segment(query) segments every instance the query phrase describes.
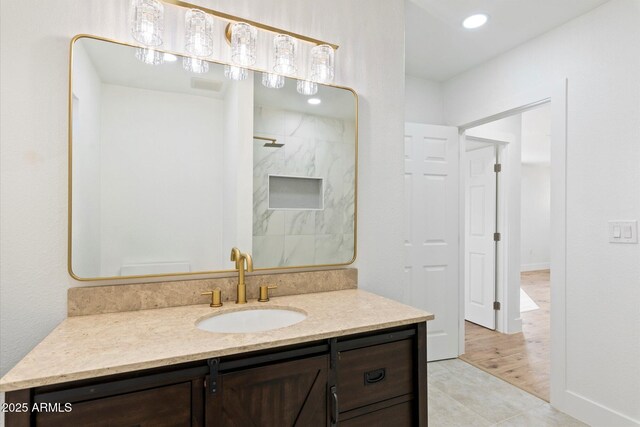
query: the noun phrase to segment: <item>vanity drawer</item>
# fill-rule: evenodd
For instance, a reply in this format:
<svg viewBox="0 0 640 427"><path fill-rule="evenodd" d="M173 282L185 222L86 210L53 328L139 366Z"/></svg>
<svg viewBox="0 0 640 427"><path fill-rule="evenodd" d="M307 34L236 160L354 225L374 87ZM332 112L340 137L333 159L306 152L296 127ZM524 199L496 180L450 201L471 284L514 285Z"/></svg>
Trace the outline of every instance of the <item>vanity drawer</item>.
<svg viewBox="0 0 640 427"><path fill-rule="evenodd" d="M339 402L339 411L344 412L370 404L413 392L413 341L409 339L341 352L338 353L337 387Z"/></svg>
<svg viewBox="0 0 640 427"><path fill-rule="evenodd" d="M367 413L366 414L339 422L340 427L369 427L383 424L384 425L392 425L395 427L410 427L415 424L413 421L413 410L411 400L403 403L398 404L371 412Z"/></svg>
<svg viewBox="0 0 640 427"><path fill-rule="evenodd" d="M142 427L179 426L191 426L191 382L177 384L83 402L74 403L71 412L42 412L36 414L36 426L91 426L96 427L105 426L138 426Z"/></svg>

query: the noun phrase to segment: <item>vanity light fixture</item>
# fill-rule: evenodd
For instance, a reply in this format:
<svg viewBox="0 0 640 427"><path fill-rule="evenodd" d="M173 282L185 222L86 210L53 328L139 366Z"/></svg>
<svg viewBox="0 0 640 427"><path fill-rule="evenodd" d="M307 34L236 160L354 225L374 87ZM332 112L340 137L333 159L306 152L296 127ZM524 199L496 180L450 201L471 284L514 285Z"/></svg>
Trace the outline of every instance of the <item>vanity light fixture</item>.
<svg viewBox="0 0 640 427"><path fill-rule="evenodd" d="M314 95L318 90L317 83L333 83L335 70L334 58L337 45L313 38L196 5L180 0L131 0L131 18L130 27L133 38L142 45L136 52L136 57L145 63L156 65L177 60L173 54L161 54L153 49L163 44L164 14L164 3L186 8L185 21L185 50L189 56L183 59L183 69L196 73L206 73L210 66L205 59L213 55L213 38L214 17L228 22L224 34L231 46L231 61L234 65L225 66L225 75L232 80L245 80L249 74L247 68L256 64L257 28L275 34L273 39L274 57L273 73L267 71L263 73L262 84L268 88L283 88L286 75L294 77L298 69L297 65L298 45L299 41L311 44L309 75L304 79L298 80L297 91L304 95Z"/></svg>
<svg viewBox="0 0 640 427"><path fill-rule="evenodd" d="M193 57L183 57L183 68L187 71L199 74L207 73L209 70L209 63L205 60Z"/></svg>
<svg viewBox="0 0 640 427"><path fill-rule="evenodd" d="M165 59L163 53L156 50L152 48L137 48L135 52L136 58L146 64L153 65L159 65L164 63Z"/></svg>
<svg viewBox="0 0 640 427"><path fill-rule="evenodd" d="M297 92L303 95L311 96L316 94L318 91L318 86L316 82L314 82L306 80L298 80L297 83Z"/></svg>
<svg viewBox="0 0 640 427"><path fill-rule="evenodd" d="M482 14L475 14L470 16L465 19L462 24L464 28L469 29L475 29L481 27L487 23L488 19L488 15L480 13Z"/></svg>
<svg viewBox="0 0 640 427"><path fill-rule="evenodd" d="M199 74L208 72L209 68L209 63L202 58L210 56L213 52L213 38L212 34L213 22L213 17L197 9L191 9L186 12L185 19L185 50L192 56L183 58L183 68L188 71Z"/></svg>
<svg viewBox="0 0 640 427"><path fill-rule="evenodd" d="M212 33L213 27L213 17L198 9L191 9L186 12L185 19L185 50L190 54L196 57L201 58L210 56L213 52L213 37Z"/></svg>
<svg viewBox="0 0 640 427"><path fill-rule="evenodd" d="M278 74L262 72L262 85L267 88L274 89L279 89L285 86L285 80L284 76Z"/></svg>
<svg viewBox="0 0 640 427"><path fill-rule="evenodd" d="M130 23L130 27L131 33L134 39L146 47L156 47L162 44L163 29L164 23L164 7L160 1L156 0L131 0Z"/></svg>
<svg viewBox="0 0 640 427"><path fill-rule="evenodd" d="M315 82L322 83L331 83L334 78L334 50L331 46L325 44L316 46L311 49L311 72L310 79Z"/></svg>
<svg viewBox="0 0 640 427"><path fill-rule="evenodd" d="M175 62L178 60L177 56L170 53L164 53L163 56L163 61L166 62Z"/></svg>
<svg viewBox="0 0 640 427"><path fill-rule="evenodd" d="M321 99L317 98L310 98L306 101L310 104L313 105L319 105L321 103Z"/></svg>
<svg viewBox="0 0 640 427"><path fill-rule="evenodd" d="M296 62L296 40L291 36L284 34L279 34L274 37L273 42L275 53L275 64L273 68L276 73L292 75L297 71Z"/></svg>
<svg viewBox="0 0 640 427"><path fill-rule="evenodd" d="M141 43L145 47L137 48L135 54L136 58L145 63L151 65L159 65L164 62L162 54L153 48L162 45L162 40L164 13L164 6L157 0L132 0L131 4L130 19L130 28L132 36L137 42Z"/></svg>
<svg viewBox="0 0 640 427"><path fill-rule="evenodd" d="M231 56L233 63L242 66L250 66L255 64L256 60L256 47L257 31L255 27L243 22L238 22L230 26L231 36Z"/></svg>
<svg viewBox="0 0 640 427"><path fill-rule="evenodd" d="M224 65L224 73L225 77L231 80L239 81L247 79L248 75L248 69L240 67L231 65Z"/></svg>

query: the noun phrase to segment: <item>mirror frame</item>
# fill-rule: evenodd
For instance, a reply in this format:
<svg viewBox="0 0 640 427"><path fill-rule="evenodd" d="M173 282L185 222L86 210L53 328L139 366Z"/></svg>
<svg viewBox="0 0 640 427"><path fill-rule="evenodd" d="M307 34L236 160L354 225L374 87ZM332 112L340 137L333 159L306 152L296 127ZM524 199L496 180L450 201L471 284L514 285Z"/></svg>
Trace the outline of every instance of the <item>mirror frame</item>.
<svg viewBox="0 0 640 427"><path fill-rule="evenodd" d="M73 182L73 137L72 133L73 125L73 52L75 43L83 38L112 43L133 48L142 47L137 45L89 34L79 34L71 38L69 56L68 95L68 202L67 271L74 280L87 282L100 281L116 281L130 279L155 278L194 276L199 276L223 273L234 273L236 269L214 270L191 272L156 274L124 276L94 277L80 277L73 272L72 252L72 239L73 233L72 224L73 202L72 196ZM359 117L359 98L357 92L349 87L331 84L321 84L325 86L332 87L349 91L354 95L355 107L355 169L354 192L354 247L353 256L350 261L344 263L291 266L283 266L255 268L253 272L263 272L276 271L325 269L329 267L343 267L353 264L357 258L358 214L358 175L359 169L358 165ZM168 50L156 49L160 52L170 53L180 57L186 56L182 53ZM268 70L252 67L244 67L255 72L268 72ZM233 65L213 60L206 60L209 62L222 65ZM293 79L296 77L284 76Z"/></svg>

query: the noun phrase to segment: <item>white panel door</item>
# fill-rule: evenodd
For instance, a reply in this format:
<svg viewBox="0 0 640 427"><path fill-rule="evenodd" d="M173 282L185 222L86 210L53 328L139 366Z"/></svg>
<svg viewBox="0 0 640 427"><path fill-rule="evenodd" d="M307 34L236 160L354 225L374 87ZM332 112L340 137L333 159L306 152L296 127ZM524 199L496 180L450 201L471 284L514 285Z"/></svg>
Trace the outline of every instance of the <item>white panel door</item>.
<svg viewBox="0 0 640 427"><path fill-rule="evenodd" d="M465 250L465 319L477 324L495 330L495 312L493 306L495 294L495 245L493 234L496 230L496 176L494 169L496 154L494 145L467 152L465 164L466 169L465 200L466 211L465 216L466 243Z"/></svg>
<svg viewBox="0 0 640 427"><path fill-rule="evenodd" d="M405 123L405 198L407 218L405 228L405 278L408 290L408 304L433 313L436 319L427 323L427 348L428 361L458 357L459 341L459 242L458 181L459 169L458 150L459 140L457 128L453 127Z"/></svg>

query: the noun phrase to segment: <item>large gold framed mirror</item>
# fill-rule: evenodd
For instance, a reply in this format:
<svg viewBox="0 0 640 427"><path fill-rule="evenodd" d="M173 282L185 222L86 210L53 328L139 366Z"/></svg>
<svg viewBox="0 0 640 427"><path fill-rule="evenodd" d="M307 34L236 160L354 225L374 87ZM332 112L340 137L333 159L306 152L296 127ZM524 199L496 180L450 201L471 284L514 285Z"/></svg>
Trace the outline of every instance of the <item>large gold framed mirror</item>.
<svg viewBox="0 0 640 427"><path fill-rule="evenodd" d="M303 96L296 91L296 79L285 77L284 87L274 90L263 85L261 71L247 70L247 79L237 81L225 78L225 64L207 62L208 72L197 74L184 68L183 57L175 53L157 51L144 63L146 53L135 46L82 34L71 42L69 105L69 273L79 281L193 274L230 271L229 250L235 246L252 253L256 270L348 265L355 260L357 224L357 94L349 88L319 84L317 95Z"/></svg>

